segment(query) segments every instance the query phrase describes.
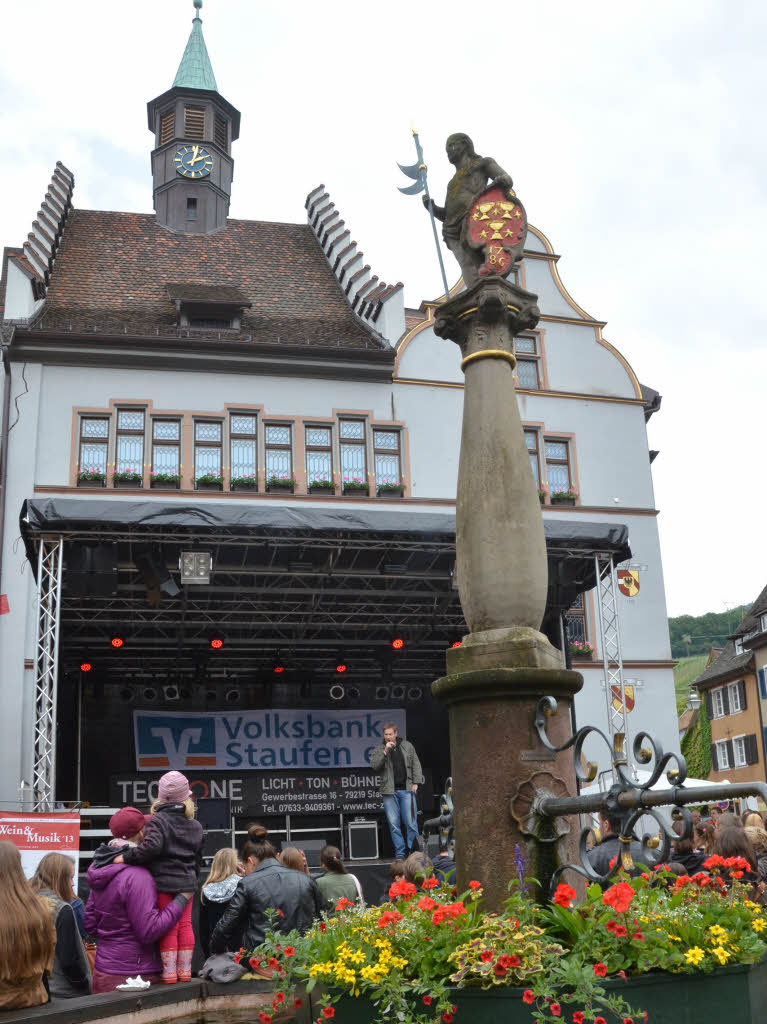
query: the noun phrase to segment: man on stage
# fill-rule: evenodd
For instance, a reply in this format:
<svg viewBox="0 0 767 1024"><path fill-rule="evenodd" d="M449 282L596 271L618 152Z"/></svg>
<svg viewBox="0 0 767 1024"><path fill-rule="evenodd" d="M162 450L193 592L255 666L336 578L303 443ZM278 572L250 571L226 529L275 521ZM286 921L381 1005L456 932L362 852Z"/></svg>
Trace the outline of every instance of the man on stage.
<svg viewBox="0 0 767 1024"><path fill-rule="evenodd" d="M388 722L383 729L384 742L375 748L370 755L371 768L380 775L380 790L395 851L395 858L404 859L417 846L418 834L416 824L415 796L419 785L424 781L421 765L413 745L397 735L397 726ZM403 825L407 838L403 837Z"/></svg>

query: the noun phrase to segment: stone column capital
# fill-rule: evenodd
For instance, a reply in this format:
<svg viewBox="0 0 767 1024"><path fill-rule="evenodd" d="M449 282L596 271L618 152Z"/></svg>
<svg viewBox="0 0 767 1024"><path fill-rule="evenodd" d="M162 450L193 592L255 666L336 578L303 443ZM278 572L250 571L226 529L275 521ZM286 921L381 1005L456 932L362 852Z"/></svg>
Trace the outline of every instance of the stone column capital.
<svg viewBox="0 0 767 1024"><path fill-rule="evenodd" d="M437 336L457 342L465 356L487 340L482 328L494 329L493 340L510 351L514 336L524 330L534 328L538 323L540 311L537 305L537 296L502 278L482 279L448 302L438 307L435 317L434 331Z"/></svg>

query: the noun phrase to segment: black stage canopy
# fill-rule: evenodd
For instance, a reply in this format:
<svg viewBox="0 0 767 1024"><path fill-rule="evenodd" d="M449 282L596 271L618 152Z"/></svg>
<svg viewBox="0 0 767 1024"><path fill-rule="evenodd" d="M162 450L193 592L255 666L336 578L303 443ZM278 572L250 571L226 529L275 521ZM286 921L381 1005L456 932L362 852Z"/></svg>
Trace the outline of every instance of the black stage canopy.
<svg viewBox="0 0 767 1024"><path fill-rule="evenodd" d="M71 662L102 648L111 630L126 633L125 647L108 660L109 678L116 680L156 673L198 679L201 665L208 678L223 670L229 678L256 678L280 659L290 671L331 679L339 656L348 661L357 680L423 681L444 673L444 651L466 631L453 579L455 551L455 513L419 511L408 505L383 509L275 502L264 500L190 501L158 496L148 500L91 495L80 497L42 497L26 501L19 523L31 563L36 570L36 541L42 534L66 537L62 613L62 650ZM549 592L544 630L559 647L559 617L579 595L595 585L595 555L609 555L617 565L631 556L626 525L586 521L573 516L544 520L549 566ZM196 549L213 553L213 570L209 585L183 587L179 596L149 596L147 558L178 581L179 552ZM113 545L112 589L73 587L83 547ZM224 634L223 650L211 655L207 642L212 630ZM392 657L391 638L404 637L404 651Z"/></svg>

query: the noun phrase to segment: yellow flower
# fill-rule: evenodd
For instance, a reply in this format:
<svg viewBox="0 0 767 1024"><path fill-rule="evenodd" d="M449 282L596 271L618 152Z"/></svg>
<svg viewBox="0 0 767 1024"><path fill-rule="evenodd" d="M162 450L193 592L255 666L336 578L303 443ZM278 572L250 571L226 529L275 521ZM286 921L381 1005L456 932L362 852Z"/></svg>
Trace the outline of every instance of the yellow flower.
<svg viewBox="0 0 767 1024"><path fill-rule="evenodd" d="M724 965L729 958L731 957L731 953L721 946L716 946L712 951L713 955L717 957L720 963L720 964Z"/></svg>
<svg viewBox="0 0 767 1024"><path fill-rule="evenodd" d="M752 927L755 932L760 933L767 928L767 922L763 919L759 918L755 918L752 923Z"/></svg>
<svg viewBox="0 0 767 1024"><path fill-rule="evenodd" d="M705 956L704 952L699 946L694 946L687 950L685 954L685 959L688 964L697 965Z"/></svg>
<svg viewBox="0 0 767 1024"><path fill-rule="evenodd" d="M669 933L667 937L668 937L668 939L673 941L680 942L682 941L681 937L674 935L673 935Z"/></svg>
<svg viewBox="0 0 767 1024"><path fill-rule="evenodd" d="M719 925L713 925L708 928L708 930L712 935L717 936L726 937L727 933L725 929Z"/></svg>

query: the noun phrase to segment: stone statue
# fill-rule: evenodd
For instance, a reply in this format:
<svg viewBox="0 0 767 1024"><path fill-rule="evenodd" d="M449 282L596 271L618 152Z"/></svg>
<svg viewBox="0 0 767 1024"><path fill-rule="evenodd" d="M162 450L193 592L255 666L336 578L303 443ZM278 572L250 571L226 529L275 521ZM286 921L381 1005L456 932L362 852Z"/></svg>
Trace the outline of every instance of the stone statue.
<svg viewBox="0 0 767 1024"><path fill-rule="evenodd" d="M511 176L492 158L476 155L471 137L461 132L449 136L446 145L448 159L457 169L448 185L445 204L442 208L425 196L421 199L428 210L430 202L435 217L443 222L443 237L447 246L458 261L467 287L477 281L479 268L482 262L481 254L466 243L463 230L464 219L477 198L493 186L500 188L509 196L513 196Z"/></svg>

